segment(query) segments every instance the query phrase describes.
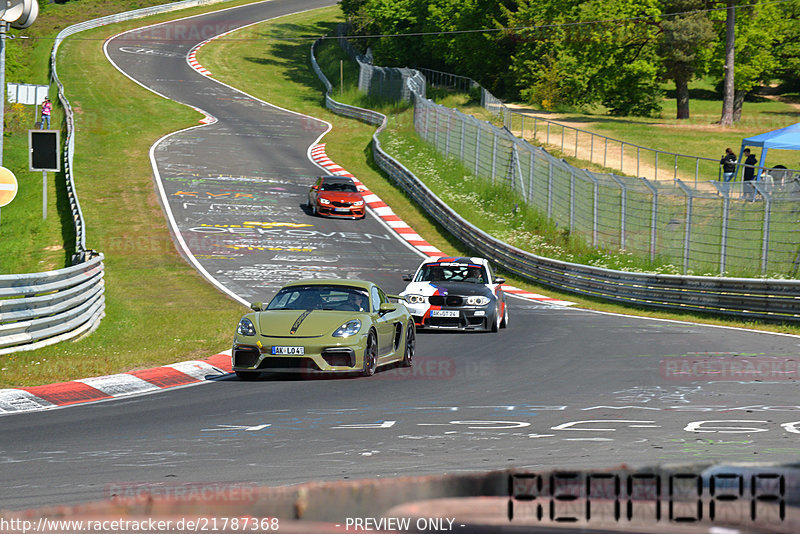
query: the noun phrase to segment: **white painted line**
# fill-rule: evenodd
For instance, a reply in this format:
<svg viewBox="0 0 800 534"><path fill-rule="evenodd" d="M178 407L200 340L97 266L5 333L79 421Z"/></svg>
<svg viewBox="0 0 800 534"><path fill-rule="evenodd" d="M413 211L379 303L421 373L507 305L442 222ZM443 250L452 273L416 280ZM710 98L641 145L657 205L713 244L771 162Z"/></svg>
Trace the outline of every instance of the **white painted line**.
<svg viewBox="0 0 800 534"><path fill-rule="evenodd" d="M127 374L118 374L106 376L76 380L76 382L80 382L99 390L108 395L113 397L131 395L160 389L159 387L133 375Z"/></svg>
<svg viewBox="0 0 800 534"><path fill-rule="evenodd" d="M55 406L55 405L28 392L23 390L13 389L2 389L0 392L0 412L4 413L8 413L33 410L39 410Z"/></svg>
<svg viewBox="0 0 800 534"><path fill-rule="evenodd" d="M170 367L178 371L193 377L201 381L205 381L208 376L221 376L229 374L205 362L199 361L188 361L164 366L166 367Z"/></svg>

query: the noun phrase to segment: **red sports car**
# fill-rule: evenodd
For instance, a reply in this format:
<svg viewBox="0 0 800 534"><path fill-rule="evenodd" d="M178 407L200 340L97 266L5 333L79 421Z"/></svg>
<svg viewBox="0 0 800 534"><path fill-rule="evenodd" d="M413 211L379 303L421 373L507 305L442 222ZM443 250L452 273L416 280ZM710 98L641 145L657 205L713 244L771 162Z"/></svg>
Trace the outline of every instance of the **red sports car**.
<svg viewBox="0 0 800 534"><path fill-rule="evenodd" d="M366 213L365 204L362 195L351 178L337 176L324 176L318 178L314 185L310 188L308 196L308 205L313 215L348 218L364 218Z"/></svg>

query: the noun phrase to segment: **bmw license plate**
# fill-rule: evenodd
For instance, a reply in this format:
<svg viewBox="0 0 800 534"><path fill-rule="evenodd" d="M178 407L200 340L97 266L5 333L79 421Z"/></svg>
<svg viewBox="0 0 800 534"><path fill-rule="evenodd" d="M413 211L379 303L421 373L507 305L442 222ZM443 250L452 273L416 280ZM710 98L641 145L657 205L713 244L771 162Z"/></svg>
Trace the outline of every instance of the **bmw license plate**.
<svg viewBox="0 0 800 534"><path fill-rule="evenodd" d="M351 211L350 208L334 208L334 211L337 212L349 212Z"/></svg>
<svg viewBox="0 0 800 534"><path fill-rule="evenodd" d="M271 353L273 355L304 355L304 347L290 346L273 346Z"/></svg>
<svg viewBox="0 0 800 534"><path fill-rule="evenodd" d="M431 310L430 315L432 317L440 317L455 318L459 317L459 310Z"/></svg>

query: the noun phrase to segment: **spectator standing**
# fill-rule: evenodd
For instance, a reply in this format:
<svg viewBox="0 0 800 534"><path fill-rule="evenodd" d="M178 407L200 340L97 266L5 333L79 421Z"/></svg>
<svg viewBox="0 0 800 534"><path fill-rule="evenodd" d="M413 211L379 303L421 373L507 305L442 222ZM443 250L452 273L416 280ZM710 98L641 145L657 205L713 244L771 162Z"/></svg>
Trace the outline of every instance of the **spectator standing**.
<svg viewBox="0 0 800 534"><path fill-rule="evenodd" d="M755 177L755 166L757 163L757 158L755 154L751 154L750 149L746 148L743 153L745 157L744 165L745 165L743 173L743 199L754 201L756 191L754 186L752 183Z"/></svg>
<svg viewBox="0 0 800 534"><path fill-rule="evenodd" d="M723 182L730 182L736 174L736 166L737 162L736 157L731 148L726 148L725 153L721 159L720 163L723 169Z"/></svg>
<svg viewBox="0 0 800 534"><path fill-rule="evenodd" d="M42 127L44 129L50 129L50 118L52 107L49 97L45 97L41 107Z"/></svg>

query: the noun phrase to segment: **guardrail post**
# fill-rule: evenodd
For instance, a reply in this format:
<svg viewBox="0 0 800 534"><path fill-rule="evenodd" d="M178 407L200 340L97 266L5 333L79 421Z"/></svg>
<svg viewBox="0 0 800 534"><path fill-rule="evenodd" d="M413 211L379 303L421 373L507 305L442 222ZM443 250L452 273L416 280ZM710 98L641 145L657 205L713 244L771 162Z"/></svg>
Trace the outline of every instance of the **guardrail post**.
<svg viewBox="0 0 800 534"><path fill-rule="evenodd" d="M449 157L450 140L451 134L453 130L451 126L452 124L452 114L448 112L447 117L447 130L445 140L445 149L444 154L446 158Z"/></svg>
<svg viewBox="0 0 800 534"><path fill-rule="evenodd" d="M605 142L604 145L604 151L603 166L607 168L607 162L608 142L608 138L604 137Z"/></svg>
<svg viewBox="0 0 800 534"><path fill-rule="evenodd" d="M636 174L637 177L640 176L640 148L641 147L637 146L636 154L637 154Z"/></svg>
<svg viewBox="0 0 800 534"><path fill-rule="evenodd" d="M531 204L533 200L534 183L534 179L535 159L534 152L532 149L529 153L529 173L528 196L526 199L527 203Z"/></svg>
<svg viewBox="0 0 800 534"><path fill-rule="evenodd" d="M597 248L598 244L598 229L599 221L598 219L599 215L598 211L599 203L599 186L597 178L590 174L589 175L593 182L593 231L592 246Z"/></svg>
<svg viewBox="0 0 800 534"><path fill-rule="evenodd" d="M658 191L656 187L648 182L646 178L642 177L640 178L650 191L652 196L651 201L651 213L650 236L650 258L651 262L655 262L657 231L658 198Z"/></svg>
<svg viewBox="0 0 800 534"><path fill-rule="evenodd" d="M561 145L561 150L562 156L564 153L564 139L565 129L566 129L562 124Z"/></svg>
<svg viewBox="0 0 800 534"><path fill-rule="evenodd" d="M572 166L570 169L571 176L570 177L570 218L569 216L570 224L570 232L574 231L575 226L574 222L575 206L575 170Z"/></svg>
<svg viewBox="0 0 800 534"><path fill-rule="evenodd" d="M752 181L758 191L762 196L764 200L763 233L762 242L761 275L765 276L767 272L770 234L771 210L772 199L771 196L771 188L766 183L762 184L756 181Z"/></svg>
<svg viewBox="0 0 800 534"><path fill-rule="evenodd" d="M723 185L719 182L712 182L712 183L723 198L723 204L721 224L720 255L720 261L719 268L720 276L724 276L726 268L727 241L728 237L729 211L730 197L727 183Z"/></svg>
<svg viewBox="0 0 800 534"><path fill-rule="evenodd" d="M552 207L553 185L553 174L554 161L549 161L548 187L547 210L547 217L551 219L552 211Z"/></svg>
<svg viewBox="0 0 800 534"><path fill-rule="evenodd" d="M594 142L594 138L596 136L592 133L591 132L590 149L590 162L593 162Z"/></svg>
<svg viewBox="0 0 800 534"><path fill-rule="evenodd" d="M626 247L626 216L627 194L627 189L624 183L619 178L612 174L611 176L614 181L619 185L621 193L620 196L620 249L625 251Z"/></svg>
<svg viewBox="0 0 800 534"><path fill-rule="evenodd" d="M460 138L459 157L463 162L464 158L465 132L466 121L462 119L460 122L461 123Z"/></svg>
<svg viewBox="0 0 800 534"><path fill-rule="evenodd" d="M699 158L696 158L696 162L695 179L695 188L697 188L699 173Z"/></svg>
<svg viewBox="0 0 800 534"><path fill-rule="evenodd" d="M492 160L491 173L491 179L493 185L496 179L496 165L497 145L498 139L497 132L493 130Z"/></svg>
<svg viewBox="0 0 800 534"><path fill-rule="evenodd" d="M476 137L475 160L475 176L478 177L479 175L479 160L480 152L481 124L476 122Z"/></svg>
<svg viewBox="0 0 800 534"><path fill-rule="evenodd" d="M683 184L681 180L676 178L675 182L682 190L686 196L686 215L685 222L684 245L683 272L684 276L688 271L689 267L690 251L691 228L693 201L693 196L691 190Z"/></svg>
<svg viewBox="0 0 800 534"><path fill-rule="evenodd" d="M620 158L620 173L624 175L624 169L623 171L624 163L624 147L625 143L621 141Z"/></svg>

